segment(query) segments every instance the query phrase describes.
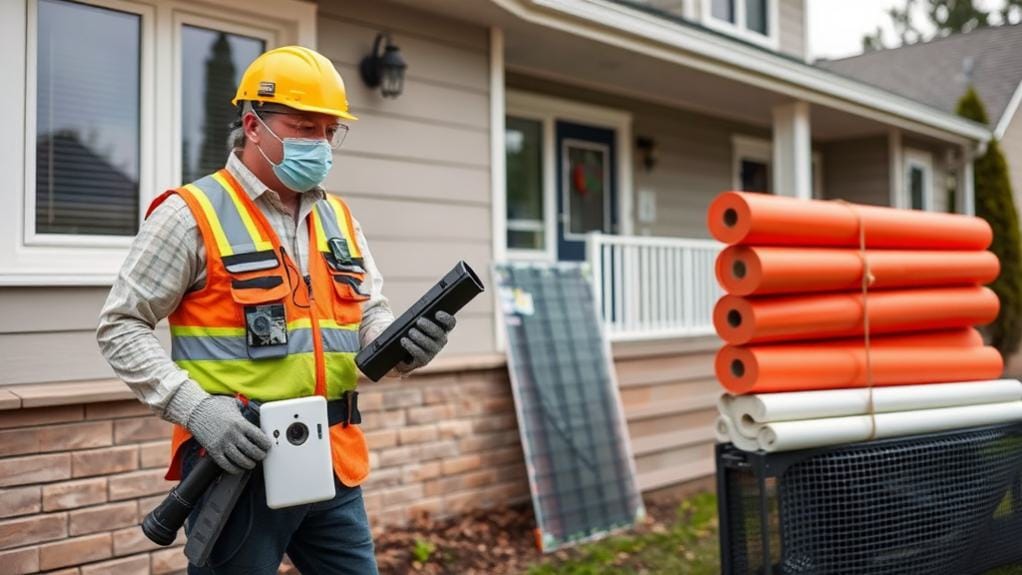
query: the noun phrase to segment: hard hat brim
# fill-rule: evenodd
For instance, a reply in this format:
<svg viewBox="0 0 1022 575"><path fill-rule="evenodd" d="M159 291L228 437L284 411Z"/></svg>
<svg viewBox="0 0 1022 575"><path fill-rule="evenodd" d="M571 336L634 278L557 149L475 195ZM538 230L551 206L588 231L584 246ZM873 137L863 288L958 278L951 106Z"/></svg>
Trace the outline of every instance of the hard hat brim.
<svg viewBox="0 0 1022 575"><path fill-rule="evenodd" d="M255 98L248 101L258 102L273 103L297 110L307 112L318 113L336 117L351 121L358 121L357 117L345 111L334 108L329 108L305 105L298 102L288 101L282 101L276 98ZM237 97L232 100L232 105L237 105L239 100Z"/></svg>

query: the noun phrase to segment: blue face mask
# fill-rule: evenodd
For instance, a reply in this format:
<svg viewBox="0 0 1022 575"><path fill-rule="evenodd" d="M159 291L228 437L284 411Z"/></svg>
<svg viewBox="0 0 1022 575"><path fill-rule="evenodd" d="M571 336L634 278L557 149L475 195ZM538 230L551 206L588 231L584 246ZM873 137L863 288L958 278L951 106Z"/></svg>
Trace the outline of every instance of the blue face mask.
<svg viewBox="0 0 1022 575"><path fill-rule="evenodd" d="M266 160L272 167L274 173L285 186L294 192L303 193L308 191L322 183L332 166L333 153L330 143L322 139L288 138L280 139L255 113L256 117L266 130L283 144L283 158L279 164L271 161L257 144L257 148Z"/></svg>

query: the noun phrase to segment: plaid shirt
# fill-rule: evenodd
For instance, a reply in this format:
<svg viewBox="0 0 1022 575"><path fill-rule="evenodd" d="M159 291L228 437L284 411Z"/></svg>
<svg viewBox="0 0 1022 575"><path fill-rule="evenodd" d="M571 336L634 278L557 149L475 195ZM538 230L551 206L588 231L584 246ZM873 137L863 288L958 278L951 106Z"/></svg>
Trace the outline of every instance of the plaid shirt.
<svg viewBox="0 0 1022 575"><path fill-rule="evenodd" d="M185 423L191 411L205 395L192 392L178 394L179 389L193 389L197 386L182 386L190 376L174 363L154 333L157 324L172 313L186 294L202 287L206 279L206 254L200 231L190 210L180 196L171 195L157 208L142 225L116 278L99 318L97 337L101 351L115 372L145 404L162 417L177 423ZM325 191L318 187L300 195L298 218L287 210L277 193L267 188L241 161L236 154L230 153L226 168L266 216L282 245L293 257L304 275L308 273L309 240L305 223L315 203L325 197ZM354 221L356 239L363 254L370 297L362 306L363 318L359 335L363 346L380 334L394 319L388 301L382 294L383 279L369 250L359 223Z"/></svg>

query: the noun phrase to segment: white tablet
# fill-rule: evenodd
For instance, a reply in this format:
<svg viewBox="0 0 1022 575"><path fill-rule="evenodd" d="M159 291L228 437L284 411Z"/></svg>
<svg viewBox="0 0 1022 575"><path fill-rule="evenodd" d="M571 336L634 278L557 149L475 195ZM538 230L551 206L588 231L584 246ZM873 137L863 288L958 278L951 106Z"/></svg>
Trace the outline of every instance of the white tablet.
<svg viewBox="0 0 1022 575"><path fill-rule="evenodd" d="M276 509L332 499L335 495L335 488L331 457L326 398L320 396L307 397L263 403L260 408L260 426L272 441L272 446L263 462L267 506Z"/></svg>

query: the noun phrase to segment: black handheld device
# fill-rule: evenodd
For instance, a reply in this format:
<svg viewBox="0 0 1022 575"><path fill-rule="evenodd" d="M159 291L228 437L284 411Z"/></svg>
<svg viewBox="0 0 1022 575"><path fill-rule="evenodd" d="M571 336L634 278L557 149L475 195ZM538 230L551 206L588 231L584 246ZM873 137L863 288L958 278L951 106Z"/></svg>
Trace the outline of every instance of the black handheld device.
<svg viewBox="0 0 1022 575"><path fill-rule="evenodd" d="M195 528L189 537L186 554L193 563L200 566L204 564L237 499L251 475L251 470L237 475L225 474L212 457L206 456L199 459L189 474L176 486L172 489L163 502L144 517L141 527L147 538L160 545L167 546L175 541L177 533L189 515L207 492L209 496L199 515ZM258 402L251 401L241 409L243 416L254 424L258 424Z"/></svg>
<svg viewBox="0 0 1022 575"><path fill-rule="evenodd" d="M439 310L454 315L485 289L482 282L474 271L463 261L461 261L422 297L399 317L379 336L357 354L356 365L371 381L377 381L407 357L407 353L400 343L401 338L406 336L419 317L425 317L432 319Z"/></svg>

